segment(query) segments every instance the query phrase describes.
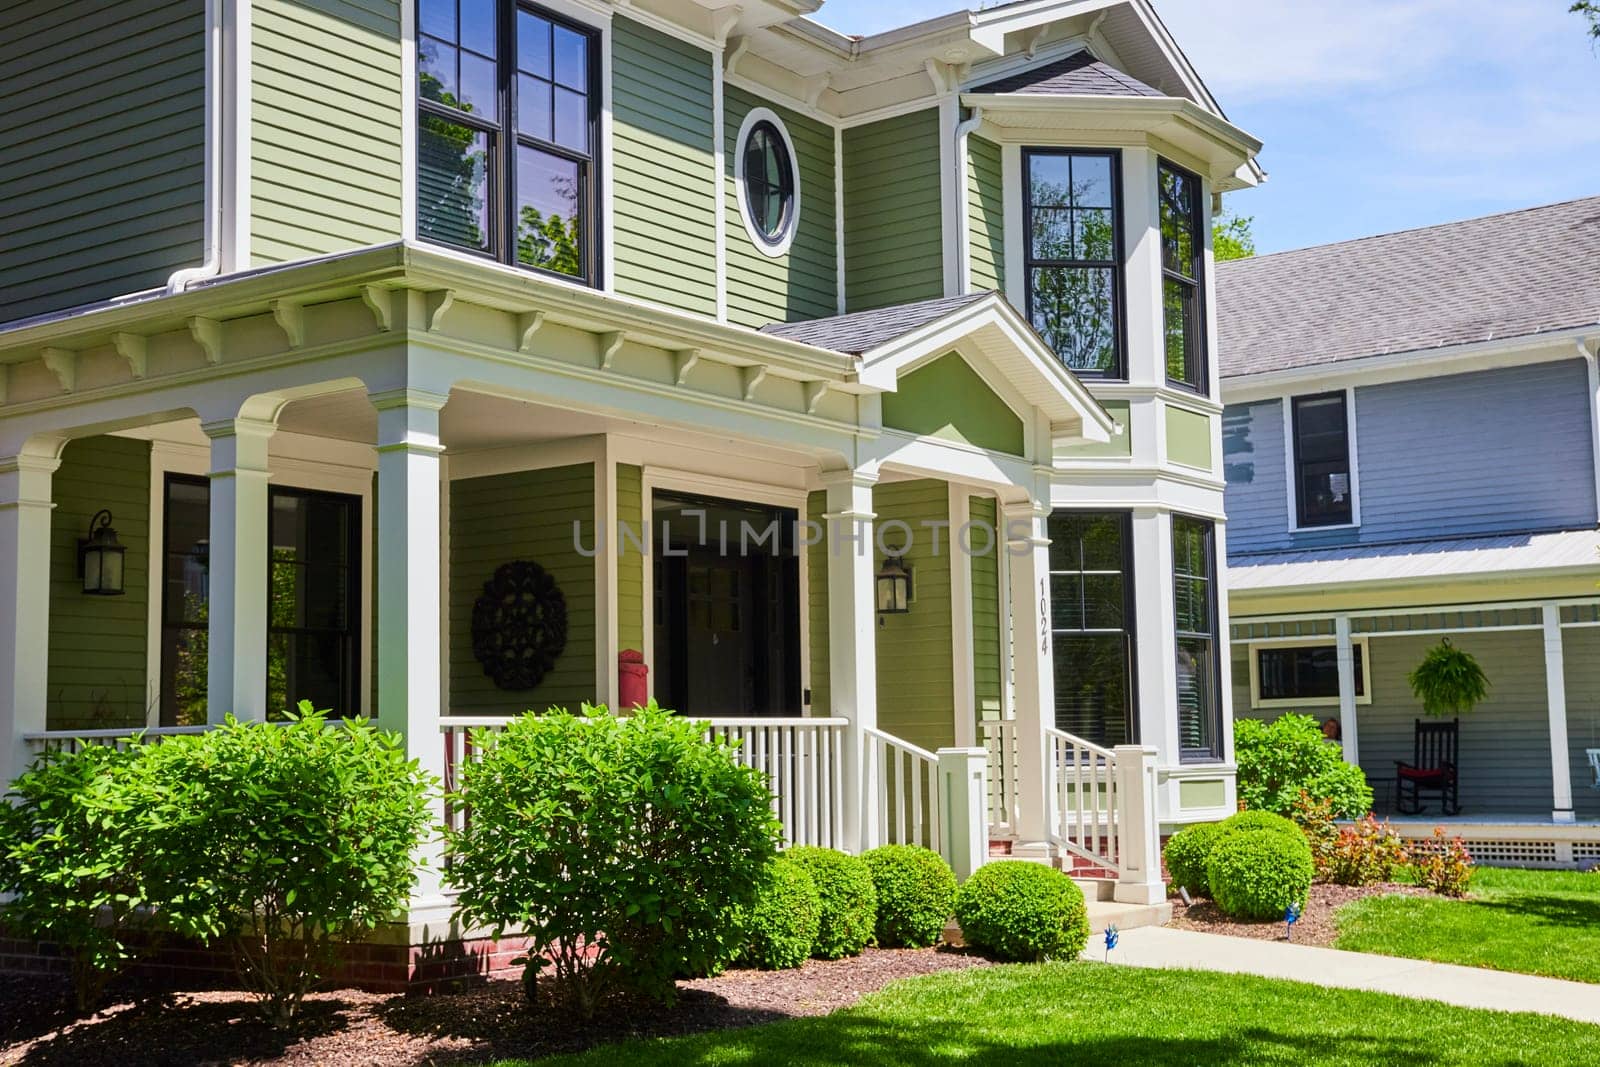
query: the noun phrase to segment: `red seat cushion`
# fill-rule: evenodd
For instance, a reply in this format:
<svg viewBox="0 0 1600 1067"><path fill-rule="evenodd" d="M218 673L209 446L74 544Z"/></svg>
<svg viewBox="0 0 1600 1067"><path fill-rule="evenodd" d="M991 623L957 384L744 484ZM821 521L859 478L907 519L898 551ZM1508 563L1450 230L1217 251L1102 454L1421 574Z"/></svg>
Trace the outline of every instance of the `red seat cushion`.
<svg viewBox="0 0 1600 1067"><path fill-rule="evenodd" d="M1444 769L1429 769L1406 766L1402 766L1397 770L1400 778L1424 784L1443 783L1449 779L1449 772Z"/></svg>

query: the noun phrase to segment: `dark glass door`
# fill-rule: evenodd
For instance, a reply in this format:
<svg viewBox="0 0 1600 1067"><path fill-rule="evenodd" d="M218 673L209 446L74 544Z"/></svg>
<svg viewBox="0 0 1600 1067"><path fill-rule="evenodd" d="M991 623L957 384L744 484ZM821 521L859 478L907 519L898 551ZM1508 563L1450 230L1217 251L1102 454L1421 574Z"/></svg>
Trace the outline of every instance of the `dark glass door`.
<svg viewBox="0 0 1600 1067"><path fill-rule="evenodd" d="M339 716L352 717L360 713L360 502L358 497L275 487L270 492L268 682L269 716L293 709L304 699Z"/></svg>

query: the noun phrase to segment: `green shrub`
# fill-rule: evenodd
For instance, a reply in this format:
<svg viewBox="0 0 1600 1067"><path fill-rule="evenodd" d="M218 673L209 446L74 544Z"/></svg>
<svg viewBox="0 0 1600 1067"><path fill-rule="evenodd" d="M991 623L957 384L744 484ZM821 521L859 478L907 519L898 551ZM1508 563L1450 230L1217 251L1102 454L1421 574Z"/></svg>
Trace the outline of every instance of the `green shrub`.
<svg viewBox="0 0 1600 1067"><path fill-rule="evenodd" d="M459 798L471 811L462 831L449 834L451 884L460 890L459 915L470 923L525 930L532 941L529 966L548 967L586 1017L609 992L629 991L669 1000L680 976L713 974L744 948L739 916L755 904L763 875L775 856L779 833L762 773L736 764L728 745L704 741L700 725L651 706L623 719L595 707L582 719L562 712L523 716L499 734L475 733L473 742L483 757L463 766Z"/></svg>
<svg viewBox="0 0 1600 1067"><path fill-rule="evenodd" d="M741 916L741 928L746 941L738 962L767 970L798 968L812 954L820 930L822 902L814 881L806 869L781 854L768 868L759 887L754 905Z"/></svg>
<svg viewBox="0 0 1600 1067"><path fill-rule="evenodd" d="M1232 917L1248 919L1280 919L1290 903L1305 906L1313 876L1313 864L1309 844L1297 830L1294 836L1276 832L1225 832L1212 850L1207 865L1207 879L1214 902L1223 913Z"/></svg>
<svg viewBox="0 0 1600 1067"><path fill-rule="evenodd" d="M820 959L836 959L859 954L872 938L876 919L878 901L871 873L863 859L829 849L811 846L799 846L788 850L785 854L810 874L819 893L821 904L821 920L813 955Z"/></svg>
<svg viewBox="0 0 1600 1067"><path fill-rule="evenodd" d="M1220 823L1207 823L1188 826L1173 834L1162 851L1171 885L1185 889L1192 895L1210 896L1206 878L1206 864L1212 849L1225 831Z"/></svg>
<svg viewBox="0 0 1600 1067"><path fill-rule="evenodd" d="M880 946L922 948L935 944L953 913L957 885L953 870L938 853L916 845L887 845L865 852L862 857L869 869L877 896L876 941Z"/></svg>
<svg viewBox="0 0 1600 1067"><path fill-rule="evenodd" d="M1303 791L1297 798L1290 816L1305 836L1311 848L1316 875L1319 880L1326 878L1335 850L1339 843L1340 833L1332 812L1332 802L1325 798L1316 800Z"/></svg>
<svg viewBox="0 0 1600 1067"><path fill-rule="evenodd" d="M1344 762L1340 745L1325 738L1317 721L1306 715L1286 714L1269 724L1255 719L1239 719L1235 724L1235 753L1238 766L1238 793L1245 808L1287 815L1292 812L1302 790L1313 800L1331 800L1333 814L1339 818L1355 819L1371 811L1372 792L1360 767Z"/></svg>
<svg viewBox="0 0 1600 1067"><path fill-rule="evenodd" d="M1079 887L1063 872L1038 864L1014 860L989 863L972 874L956 894L956 916L966 942L989 957L1006 962L1028 962L1076 959L1087 943L1089 928L1085 900Z"/></svg>
<svg viewBox="0 0 1600 1067"><path fill-rule="evenodd" d="M1436 828L1430 841L1416 850L1413 863L1419 884L1439 894L1452 897L1464 897L1467 893L1474 868L1473 860L1461 837L1448 838L1442 828Z"/></svg>
<svg viewBox="0 0 1600 1067"><path fill-rule="evenodd" d="M227 938L243 982L262 999L273 1021L286 1023L333 963L339 943L362 935L404 907L415 880L417 848L430 827L428 796L434 785L406 755L399 736L381 733L366 721L334 723L302 702L300 715L286 725L229 721L202 735L178 737L144 749L142 763L164 791L155 815L169 844L173 887L161 895L170 902L183 891L202 936Z"/></svg>
<svg viewBox="0 0 1600 1067"><path fill-rule="evenodd" d="M1218 824L1224 833L1245 832L1260 832L1281 833L1297 839L1304 839L1304 832L1289 818L1270 812L1264 811L1246 810L1229 817Z"/></svg>
<svg viewBox="0 0 1600 1067"><path fill-rule="evenodd" d="M1404 842L1386 823L1381 824L1369 814L1353 826L1340 828L1318 871L1330 882L1341 885L1361 886L1390 882L1397 868L1405 867L1411 861Z"/></svg>

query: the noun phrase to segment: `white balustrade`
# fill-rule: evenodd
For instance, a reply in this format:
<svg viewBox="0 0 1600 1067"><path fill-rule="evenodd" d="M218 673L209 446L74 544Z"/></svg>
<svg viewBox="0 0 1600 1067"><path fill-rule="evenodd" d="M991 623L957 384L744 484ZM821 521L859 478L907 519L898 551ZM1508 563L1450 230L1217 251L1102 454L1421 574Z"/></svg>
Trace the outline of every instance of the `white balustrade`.
<svg viewBox="0 0 1600 1067"><path fill-rule="evenodd" d="M869 845L886 844L916 844L942 853L944 849L938 790L938 756L881 730L869 728L863 731L866 748L865 765L869 780L864 786Z"/></svg>
<svg viewBox="0 0 1600 1067"><path fill-rule="evenodd" d="M1121 860L1117 756L1114 752L1048 726L1045 733L1048 750L1046 764L1051 805L1049 826L1053 841L1057 846L1093 862L1115 875Z"/></svg>
<svg viewBox="0 0 1600 1067"><path fill-rule="evenodd" d="M988 818L991 836L1002 838L1014 832L1019 816L1019 780L1017 758L1015 720L987 720L980 724L983 746L988 754Z"/></svg>

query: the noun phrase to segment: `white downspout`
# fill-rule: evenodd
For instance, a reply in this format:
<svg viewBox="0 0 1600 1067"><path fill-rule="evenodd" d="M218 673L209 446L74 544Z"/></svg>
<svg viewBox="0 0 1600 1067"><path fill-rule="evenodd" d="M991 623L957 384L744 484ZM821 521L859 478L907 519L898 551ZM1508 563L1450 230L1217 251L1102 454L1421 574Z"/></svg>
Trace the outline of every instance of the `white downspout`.
<svg viewBox="0 0 1600 1067"><path fill-rule="evenodd" d="M955 164L956 214L958 269L958 295L966 295L972 291L971 248L971 236L966 216L969 191L967 185L967 145L969 135L981 126L984 120L983 108L977 106L969 118L958 123L955 129Z"/></svg>
<svg viewBox="0 0 1600 1067"><path fill-rule="evenodd" d="M1579 340L1578 349L1587 362L1589 403L1590 412L1597 514L1597 520L1600 520L1600 337L1590 337Z"/></svg>
<svg viewBox="0 0 1600 1067"><path fill-rule="evenodd" d="M219 275L221 268L222 191L221 161L223 120L222 6L227 0L205 0L206 36L205 40L204 173L203 259L200 265L181 269L170 275L166 288L169 295L180 293L196 282Z"/></svg>

